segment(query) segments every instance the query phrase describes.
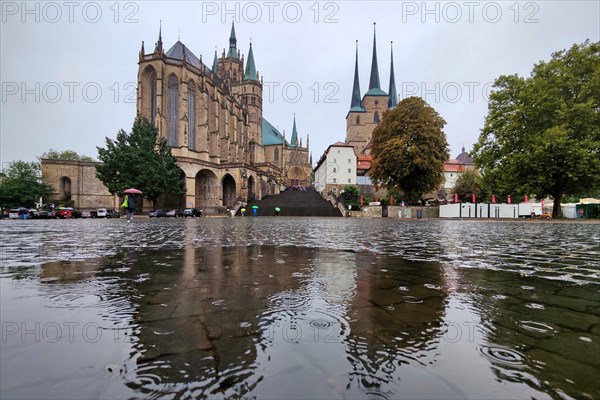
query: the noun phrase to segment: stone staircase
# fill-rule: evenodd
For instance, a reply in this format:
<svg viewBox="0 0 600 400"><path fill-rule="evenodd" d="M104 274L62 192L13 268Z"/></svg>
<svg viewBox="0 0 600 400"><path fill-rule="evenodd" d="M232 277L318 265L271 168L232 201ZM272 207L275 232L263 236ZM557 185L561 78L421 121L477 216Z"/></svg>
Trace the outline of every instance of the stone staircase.
<svg viewBox="0 0 600 400"><path fill-rule="evenodd" d="M305 191L293 190L286 190L277 195L266 196L260 201L249 202L246 206L246 216L252 216L252 206L255 205L259 206L258 212L258 216L275 216L275 206L281 209L280 216L307 216L330 217L341 217L342 215L339 209L323 198L313 189L310 188ZM239 210L237 215L240 215Z"/></svg>

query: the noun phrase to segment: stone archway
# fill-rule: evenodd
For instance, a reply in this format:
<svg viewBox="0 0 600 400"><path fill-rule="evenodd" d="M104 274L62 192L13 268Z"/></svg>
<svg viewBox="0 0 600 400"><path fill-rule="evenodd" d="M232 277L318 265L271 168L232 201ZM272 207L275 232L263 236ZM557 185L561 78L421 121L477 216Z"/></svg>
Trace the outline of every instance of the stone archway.
<svg viewBox="0 0 600 400"><path fill-rule="evenodd" d="M226 174L223 178L222 183L223 205L227 207L232 207L236 202L236 184L234 178L230 174Z"/></svg>
<svg viewBox="0 0 600 400"><path fill-rule="evenodd" d="M248 179L247 188L247 193L248 193L247 197L247 201L249 202L255 200L255 181L253 177L251 175Z"/></svg>
<svg viewBox="0 0 600 400"><path fill-rule="evenodd" d="M196 208L205 210L216 206L218 197L218 180L216 174L210 170L204 169L196 173L195 182L195 202Z"/></svg>
<svg viewBox="0 0 600 400"><path fill-rule="evenodd" d="M60 181L60 196L61 200L67 200L67 201L71 199L72 187L70 178L66 176L63 176Z"/></svg>
<svg viewBox="0 0 600 400"><path fill-rule="evenodd" d="M288 182L290 186L307 186L308 182L305 171L301 167L297 166L294 166L289 169L288 174Z"/></svg>

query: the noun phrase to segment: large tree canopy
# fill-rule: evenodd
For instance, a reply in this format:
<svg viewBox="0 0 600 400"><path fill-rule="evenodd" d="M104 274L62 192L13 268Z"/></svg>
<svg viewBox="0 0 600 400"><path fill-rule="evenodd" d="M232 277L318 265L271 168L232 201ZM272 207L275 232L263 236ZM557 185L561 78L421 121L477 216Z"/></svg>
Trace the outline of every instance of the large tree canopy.
<svg viewBox="0 0 600 400"><path fill-rule="evenodd" d="M81 155L75 151L69 150L59 151L51 149L47 152L43 153L40 159L66 160L77 161L94 161L93 158L85 155Z"/></svg>
<svg viewBox="0 0 600 400"><path fill-rule="evenodd" d="M410 97L403 100L394 108L385 112L381 121L374 131L372 138L372 165L369 174L374 184L378 187L384 187L390 190L397 190L403 193L410 202L419 201L424 193L437 189L443 181L443 164L449 158L448 145L443 129L445 122L441 116L421 98L415 97Z"/></svg>
<svg viewBox="0 0 600 400"><path fill-rule="evenodd" d="M130 135L122 130L117 134L116 141L106 137L106 148L98 147L99 160L103 163L96 167L98 177L112 194L120 194L123 190L132 187L142 190L145 197L156 203L158 196L164 194L178 195L185 192L185 183L181 176L182 172L176 164L176 160L167 144L166 139L159 138L157 129L144 117L138 116L135 121Z"/></svg>
<svg viewBox="0 0 600 400"><path fill-rule="evenodd" d="M549 195L554 198L553 217L561 217L560 202L564 195L595 191L600 185L600 43L587 42L573 46L567 51L560 51L553 54L551 60L534 65L531 77L525 79L515 75L498 77L490 96L488 116L473 153L476 164L481 168L487 187L499 194L533 194L541 199Z"/></svg>
<svg viewBox="0 0 600 400"><path fill-rule="evenodd" d="M475 194L477 201L484 201L489 197L483 186L483 182L482 178L477 171L471 170L465 170L458 178L452 190L452 194L457 194L460 201L468 202L472 201L472 195Z"/></svg>
<svg viewBox="0 0 600 400"><path fill-rule="evenodd" d="M31 208L41 198L48 197L52 192L52 188L48 185L42 182L40 178L40 164L35 162L15 161L9 164L6 175L0 178L0 206L6 208L19 207L21 206Z"/></svg>

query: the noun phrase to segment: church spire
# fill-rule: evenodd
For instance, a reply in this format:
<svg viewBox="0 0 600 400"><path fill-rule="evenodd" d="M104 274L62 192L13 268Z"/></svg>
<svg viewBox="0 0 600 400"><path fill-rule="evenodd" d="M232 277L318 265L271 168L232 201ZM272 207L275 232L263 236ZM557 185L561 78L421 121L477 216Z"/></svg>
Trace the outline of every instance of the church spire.
<svg viewBox="0 0 600 400"><path fill-rule="evenodd" d="M361 105L361 97L359 80L358 71L358 39L356 42L355 71L354 72L354 80L352 92L351 107L350 111L365 111Z"/></svg>
<svg viewBox="0 0 600 400"><path fill-rule="evenodd" d="M391 43L391 63L390 76L389 89L388 108L392 108L396 106L397 104L397 93L396 89L394 69L393 58L393 41L389 43Z"/></svg>
<svg viewBox="0 0 600 400"><path fill-rule="evenodd" d="M376 41L375 22L374 24L374 28L373 49L371 71L369 87L369 90L376 89L380 89L380 82L379 78L377 58L376 45Z"/></svg>
<svg viewBox="0 0 600 400"><path fill-rule="evenodd" d="M229 49L227 54L227 58L238 58L237 43L236 35L235 33L234 22L232 21L231 31L229 39Z"/></svg>
<svg viewBox="0 0 600 400"><path fill-rule="evenodd" d="M252 80L256 81L257 79L257 74L255 65L254 60L252 48L252 43L250 43L250 47L248 55L248 58L244 75L244 80Z"/></svg>
<svg viewBox="0 0 600 400"><path fill-rule="evenodd" d="M162 32L162 19L159 23L159 30L158 41L156 42L155 51L157 53L162 53L163 51Z"/></svg>
<svg viewBox="0 0 600 400"><path fill-rule="evenodd" d="M291 141L291 147L297 147L298 145L297 141L298 139L297 131L296 126L295 114L294 113L293 127Z"/></svg>
<svg viewBox="0 0 600 400"><path fill-rule="evenodd" d="M217 51L215 47L215 53L212 67L212 71L216 76L218 73L218 60Z"/></svg>

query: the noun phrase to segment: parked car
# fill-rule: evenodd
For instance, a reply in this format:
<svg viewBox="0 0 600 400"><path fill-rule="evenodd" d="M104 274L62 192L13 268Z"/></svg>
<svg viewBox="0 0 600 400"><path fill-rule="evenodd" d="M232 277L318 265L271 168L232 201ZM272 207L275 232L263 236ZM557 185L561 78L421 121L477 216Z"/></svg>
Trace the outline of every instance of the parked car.
<svg viewBox="0 0 600 400"><path fill-rule="evenodd" d="M175 218L184 216L184 214L181 210L173 209L171 210L170 210L166 213L166 217L173 217Z"/></svg>
<svg viewBox="0 0 600 400"><path fill-rule="evenodd" d="M202 211L194 208L186 208L183 212L183 216L187 218L188 217L201 217L202 215Z"/></svg>
<svg viewBox="0 0 600 400"><path fill-rule="evenodd" d="M19 210L17 209L10 209L9 212L9 219L19 219Z"/></svg>
<svg viewBox="0 0 600 400"><path fill-rule="evenodd" d="M92 218L92 216L91 211L82 211L81 214L81 218Z"/></svg>
<svg viewBox="0 0 600 400"><path fill-rule="evenodd" d="M107 211L106 217L109 218L120 218L120 213L117 211L113 209L109 209L105 210Z"/></svg>
<svg viewBox="0 0 600 400"><path fill-rule="evenodd" d="M97 211L97 218L106 218L107 216L107 209L105 208L99 208Z"/></svg>
<svg viewBox="0 0 600 400"><path fill-rule="evenodd" d="M55 218L55 214L53 212L45 211L47 210L42 210L30 209L29 212L31 218L34 219L44 219Z"/></svg>
<svg viewBox="0 0 600 400"><path fill-rule="evenodd" d="M153 210L155 211L150 211L148 214L149 218L157 218L166 217L166 213L162 210Z"/></svg>

